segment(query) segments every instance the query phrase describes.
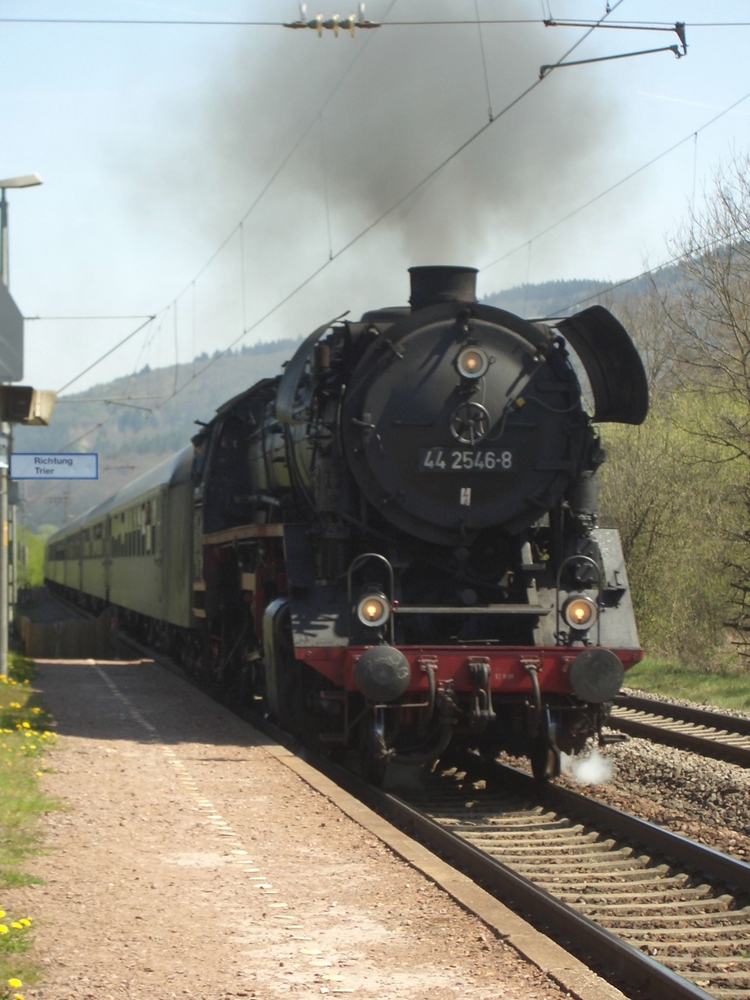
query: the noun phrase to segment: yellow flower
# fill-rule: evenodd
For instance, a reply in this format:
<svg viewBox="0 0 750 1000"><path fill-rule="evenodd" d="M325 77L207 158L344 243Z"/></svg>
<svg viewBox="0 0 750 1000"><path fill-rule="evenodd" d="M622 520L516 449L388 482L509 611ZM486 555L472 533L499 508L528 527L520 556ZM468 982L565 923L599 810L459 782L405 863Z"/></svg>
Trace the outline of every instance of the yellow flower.
<svg viewBox="0 0 750 1000"><path fill-rule="evenodd" d="M16 978L11 978L7 981L9 986L13 988L17 988L22 986L22 981Z"/></svg>
<svg viewBox="0 0 750 1000"><path fill-rule="evenodd" d="M21 918L19 922L28 928L31 924L31 918Z"/></svg>
<svg viewBox="0 0 750 1000"><path fill-rule="evenodd" d="M22 708L21 707L20 703L16 702L10 702L9 705L10 708L18 709Z"/></svg>
<svg viewBox="0 0 750 1000"><path fill-rule="evenodd" d="M15 929L23 929L23 925L21 923L17 921L13 921L10 926ZM10 985L16 985L11 983ZM17 985L21 985L20 983Z"/></svg>
<svg viewBox="0 0 750 1000"><path fill-rule="evenodd" d="M21 724L23 728L28 729L30 728L30 724L29 722L24 720Z"/></svg>
<svg viewBox="0 0 750 1000"><path fill-rule="evenodd" d="M0 934L4 935L9 933L8 927L4 924L0 924Z"/></svg>

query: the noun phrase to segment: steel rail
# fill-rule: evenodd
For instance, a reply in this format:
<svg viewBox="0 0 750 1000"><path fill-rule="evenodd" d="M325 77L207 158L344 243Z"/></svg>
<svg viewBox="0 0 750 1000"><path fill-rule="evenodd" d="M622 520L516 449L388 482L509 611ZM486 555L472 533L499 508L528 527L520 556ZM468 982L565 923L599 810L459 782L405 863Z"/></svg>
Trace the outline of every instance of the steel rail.
<svg viewBox="0 0 750 1000"><path fill-rule="evenodd" d="M700 725L712 726L745 735L750 735L750 718L738 717L713 710L681 705L665 701L631 695L618 695L615 700L615 704L622 707L664 716Z"/></svg>
<svg viewBox="0 0 750 1000"><path fill-rule="evenodd" d="M300 748L295 739L249 710L238 713L266 734L284 743L354 796L427 847L444 857L562 944L588 957L588 961L627 987L664 1000L714 1000L712 995L554 896L550 892L478 848L396 796L373 787L351 771L311 751ZM481 762L476 757L470 765L482 775L517 793L610 832L690 870L700 872L740 893L750 894L750 865L567 789L552 785L541 785L525 773L494 762ZM130 640L143 654L151 651ZM164 664L165 657L153 656Z"/></svg>
<svg viewBox="0 0 750 1000"><path fill-rule="evenodd" d="M497 769L503 788L512 788L521 794L601 828L689 869L709 876L712 880L724 884L739 894L750 896L750 864L732 857L677 833L561 786L536 782L531 776L517 769L494 763L493 770Z"/></svg>
<svg viewBox="0 0 750 1000"><path fill-rule="evenodd" d="M348 791L397 826L460 869L525 917L544 928L544 932L570 946L596 958L596 963L629 987L641 990L662 1000L711 1000L711 995L571 907L517 872L478 849L399 798L365 783L362 779L338 765L316 760L311 762ZM660 842L672 846L677 854L677 842L684 839L613 809L608 823L613 825L623 817L643 826L638 839L643 841L654 833L664 833L667 839ZM503 768L503 783L508 778L518 788L538 798L540 786L529 776L502 765L495 765ZM734 863L747 870L744 874L750 888L750 867L727 857L728 866L718 863L717 852L707 849L710 857L707 863L738 878ZM566 808L572 807L577 797L589 806L592 800L567 792ZM544 785L541 793L551 801L556 792L566 790ZM689 848L686 855L695 863L695 851ZM701 845L691 844L691 848L700 849Z"/></svg>
<svg viewBox="0 0 750 1000"><path fill-rule="evenodd" d="M609 722L612 727L630 735L712 757L750 768L750 720L727 715L709 710L687 707L640 697L622 695L617 698ZM689 726L701 727L714 732L676 729L662 723L683 723ZM622 712L637 712L649 717L635 718ZM735 738L742 743L730 742Z"/></svg>

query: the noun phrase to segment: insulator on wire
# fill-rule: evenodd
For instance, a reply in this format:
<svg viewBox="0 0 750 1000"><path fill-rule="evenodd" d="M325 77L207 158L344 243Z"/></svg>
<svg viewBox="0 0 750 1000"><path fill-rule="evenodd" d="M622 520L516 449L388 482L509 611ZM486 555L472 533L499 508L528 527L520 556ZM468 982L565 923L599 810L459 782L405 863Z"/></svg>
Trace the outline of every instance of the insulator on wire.
<svg viewBox="0 0 750 1000"><path fill-rule="evenodd" d="M296 29L307 28L317 31L318 36L321 37L324 29L333 31L334 37L338 37L340 27L347 29L350 35L354 37L356 29L368 29L380 27L380 23L369 20L365 17L365 3L359 3L358 15L352 14L342 18L337 12L327 19L320 13L311 19L307 19L307 4L300 3L300 18L294 22L285 23L284 27Z"/></svg>

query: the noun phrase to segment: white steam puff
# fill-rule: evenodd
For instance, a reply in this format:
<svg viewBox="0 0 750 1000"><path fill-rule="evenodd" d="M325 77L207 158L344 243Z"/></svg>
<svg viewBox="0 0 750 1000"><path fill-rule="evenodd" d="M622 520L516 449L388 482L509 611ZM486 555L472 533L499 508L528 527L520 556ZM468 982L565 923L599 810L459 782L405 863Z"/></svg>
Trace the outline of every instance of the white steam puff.
<svg viewBox="0 0 750 1000"><path fill-rule="evenodd" d="M611 760L602 756L595 747L588 756L570 756L563 754L563 770L571 775L577 783L596 785L603 784L611 780L613 773L613 765Z"/></svg>

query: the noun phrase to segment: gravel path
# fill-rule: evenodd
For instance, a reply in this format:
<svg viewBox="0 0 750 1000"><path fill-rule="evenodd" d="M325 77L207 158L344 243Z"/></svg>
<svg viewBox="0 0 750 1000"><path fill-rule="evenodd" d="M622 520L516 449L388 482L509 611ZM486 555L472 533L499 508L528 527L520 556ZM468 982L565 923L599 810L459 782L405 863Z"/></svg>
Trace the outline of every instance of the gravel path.
<svg viewBox="0 0 750 1000"><path fill-rule="evenodd" d="M382 1000L557 1000L567 994L447 896L285 767L268 750L260 734L152 662L97 665L90 663L41 663L38 686L58 723L59 745L42 780L46 791L64 805L45 819L48 851L31 865L44 884L10 891L3 903L35 916L36 952L44 968L43 982L23 994L48 1000L122 1000L126 998L222 1000L241 996L263 1000L345 994Z"/></svg>

